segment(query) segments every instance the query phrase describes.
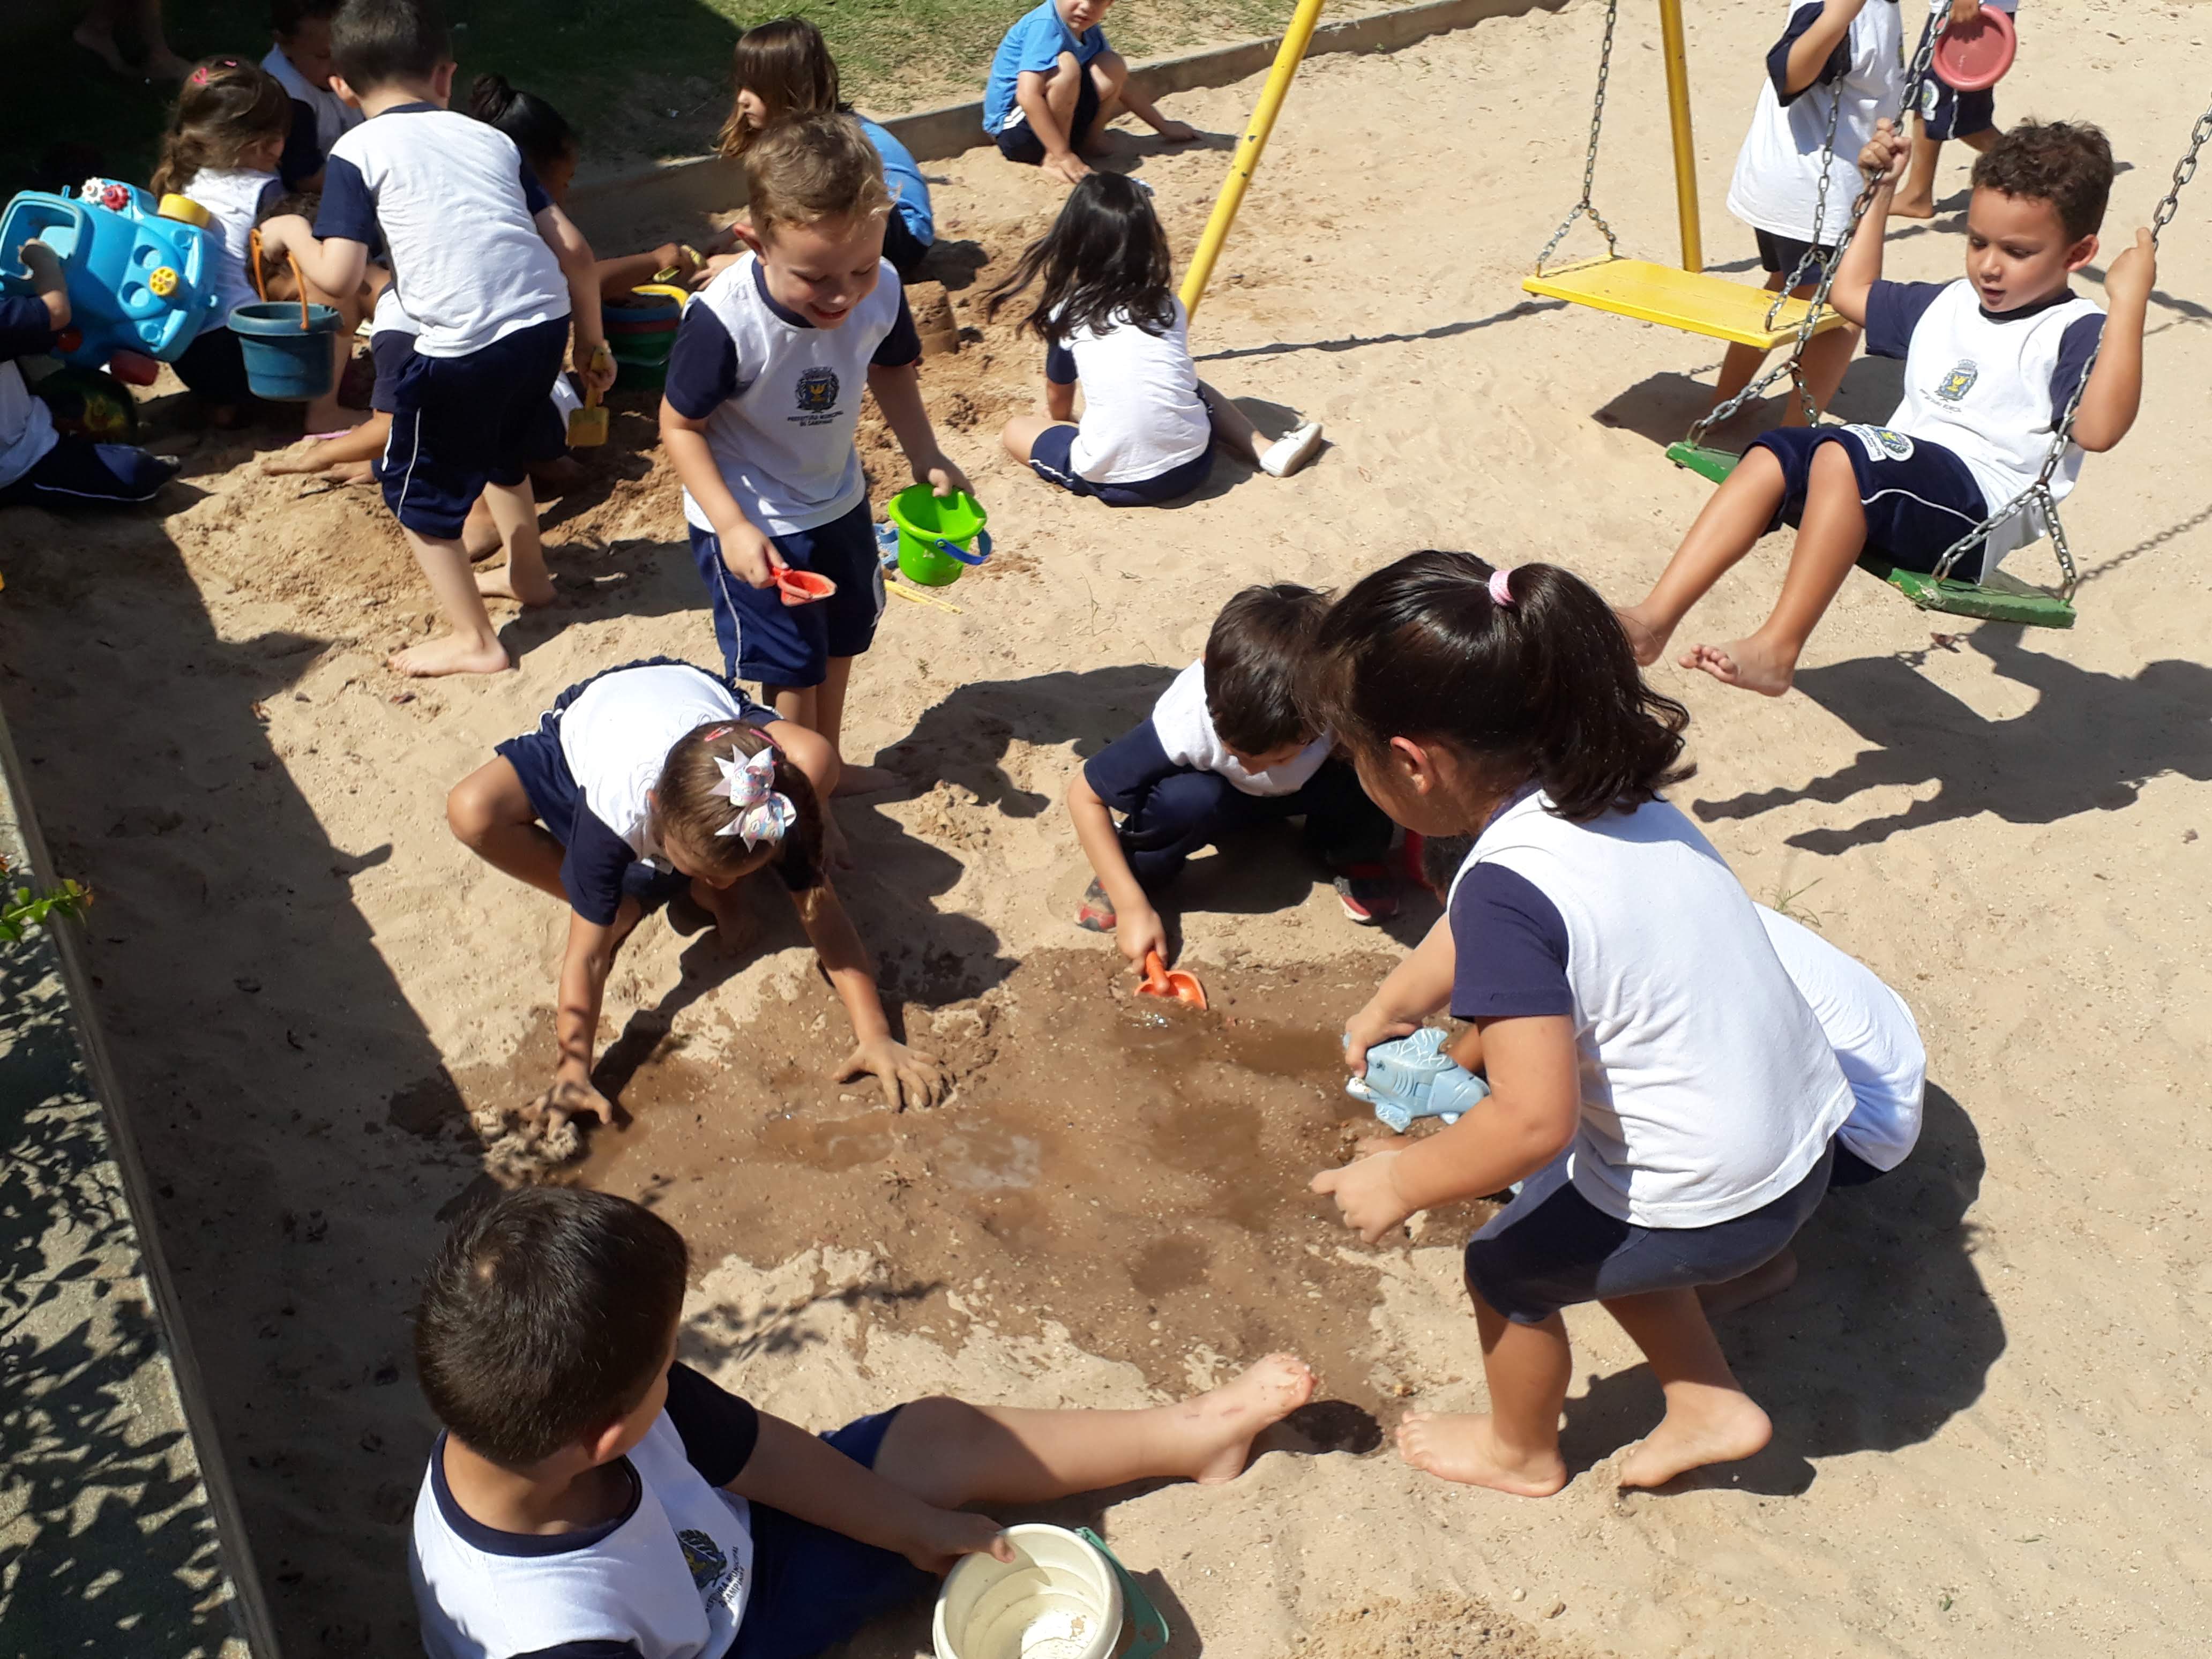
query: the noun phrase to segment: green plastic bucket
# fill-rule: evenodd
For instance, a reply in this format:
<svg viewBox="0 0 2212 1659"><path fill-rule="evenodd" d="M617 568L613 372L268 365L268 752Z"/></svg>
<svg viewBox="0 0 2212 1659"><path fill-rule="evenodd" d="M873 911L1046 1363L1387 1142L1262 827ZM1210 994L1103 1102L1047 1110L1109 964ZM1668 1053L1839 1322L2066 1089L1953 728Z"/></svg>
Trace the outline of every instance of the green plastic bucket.
<svg viewBox="0 0 2212 1659"><path fill-rule="evenodd" d="M985 511L964 491L939 498L927 483L917 483L900 492L886 504L886 515L898 531L896 557L900 573L919 586L946 586L957 580L966 567L982 563L991 551Z"/></svg>

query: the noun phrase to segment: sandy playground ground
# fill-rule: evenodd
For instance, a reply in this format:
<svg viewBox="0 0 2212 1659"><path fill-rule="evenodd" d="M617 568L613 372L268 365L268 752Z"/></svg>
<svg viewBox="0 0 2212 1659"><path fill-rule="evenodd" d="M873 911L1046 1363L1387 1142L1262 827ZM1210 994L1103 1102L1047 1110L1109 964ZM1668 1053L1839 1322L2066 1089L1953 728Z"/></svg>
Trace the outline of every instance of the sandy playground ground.
<svg viewBox="0 0 2212 1659"><path fill-rule="evenodd" d="M1460 1409L1483 1397L1455 1247L1480 1210L1430 1218L1409 1247L1358 1249L1300 1189L1346 1139L1333 1036L1395 948L1343 922L1317 871L1267 844L1200 860L1178 895L1186 955L1217 994L1206 1022L1148 1018L1101 945L1068 925L1085 872L1057 802L1068 769L1138 718L1233 588L1267 577L1336 585L1413 546L1562 562L1628 598L1660 567L1706 487L1663 461L1718 353L1703 341L1524 299L1516 279L1576 191L1601 10L1579 0L1376 58L1317 60L1304 72L1194 335L1206 374L1267 421L1319 415L1332 447L1289 483L1227 466L1187 506L1124 515L1045 490L997 457L996 424L1036 396L1041 355L995 326L925 367L930 407L991 507L1001 554L951 592L963 615L895 605L857 682L854 747L906 771L913 790L840 809L860 860L845 890L913 1034L956 1066L952 1102L900 1118L821 1076L845 1047L840 1018L773 892L752 953L644 927L610 990L607 1067L635 1121L594 1147L587 1178L659 1203L694 1239L701 1269L685 1355L773 1408L818 1425L933 1389L1014 1402L1139 1404L1287 1346L1322 1369L1324 1395L1233 1487L1117 1492L1080 1513L1143 1575L1178 1632L1176 1655L2186 1654L2212 1621L2207 1496L2205 1123L2209 629L2207 191L2186 201L2163 250L2142 421L2119 452L2092 461L2068 519L2087 576L2076 631L2033 634L1922 615L1870 579L1848 584L1790 697L1770 703L1667 666L1655 678L1692 707L1698 775L1680 794L1759 897L1792 901L1912 1001L1932 1052L1927 1135L1895 1179L1832 1200L1800 1240L1803 1280L1723 1335L1778 1431L1770 1452L1660 1496L1618 1493L1613 1456L1657 1416L1656 1387L1602 1316L1578 1316L1566 1492L1532 1503L1416 1477L1386 1445L1407 1401ZM0 689L62 868L98 891L88 929L105 1018L288 1653L408 1652L404 1527L432 1429L407 1377L412 1279L482 1160L467 1112L515 1104L544 1077L561 910L471 860L444 830L443 792L575 678L638 655L714 652L647 398L630 396L586 483L545 512L560 603L509 628L522 672L494 682L402 684L382 659L431 624L422 584L372 495L262 477L246 441L171 429L189 483L137 518L1 517ZM2203 93L2162 67L2205 60L2202 9L2085 1L2033 13L2001 110L2096 118L2124 157L2111 240L2145 218ZM1600 198L1632 251L1672 249L1656 30L1632 7L1615 65ZM1750 240L1719 207L1777 11L1723 0L1691 21L1710 257L1741 271ZM1057 208L1056 189L982 151L932 167L957 322L978 330L976 263L1002 265ZM1182 250L1196 237L1222 157L1131 143ZM1946 277L1958 268L1964 166L1954 155L1937 221L1893 235L1893 273ZM1693 620L1694 637L1732 637L1761 613L1787 545L1775 539ZM1896 396L1893 365L1857 364L1837 412L1879 419ZM1173 113L1231 134L1258 88L1170 99ZM872 1656L927 1645L921 1613L860 1638ZM877 432L868 451L878 499L902 483Z"/></svg>

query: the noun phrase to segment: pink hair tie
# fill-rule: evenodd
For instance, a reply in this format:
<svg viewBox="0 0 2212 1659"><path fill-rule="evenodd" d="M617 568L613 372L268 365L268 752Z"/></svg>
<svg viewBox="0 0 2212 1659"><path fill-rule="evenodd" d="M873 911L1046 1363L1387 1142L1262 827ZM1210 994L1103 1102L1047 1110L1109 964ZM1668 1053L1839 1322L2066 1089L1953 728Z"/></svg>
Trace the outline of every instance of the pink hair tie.
<svg viewBox="0 0 2212 1659"><path fill-rule="evenodd" d="M1511 568L1500 568L1493 570L1487 580L1488 593L1495 605L1501 607L1510 607L1515 603L1510 585Z"/></svg>
<svg viewBox="0 0 2212 1659"><path fill-rule="evenodd" d="M196 87L204 87L209 83L210 76L205 66L194 69L190 77L191 83Z"/></svg>

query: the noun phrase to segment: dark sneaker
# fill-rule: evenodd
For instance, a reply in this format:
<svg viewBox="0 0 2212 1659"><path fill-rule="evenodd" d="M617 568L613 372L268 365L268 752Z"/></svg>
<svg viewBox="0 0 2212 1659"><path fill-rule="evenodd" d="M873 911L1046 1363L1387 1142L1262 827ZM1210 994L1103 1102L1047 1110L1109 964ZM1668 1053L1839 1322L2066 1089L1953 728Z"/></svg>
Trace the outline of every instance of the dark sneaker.
<svg viewBox="0 0 2212 1659"><path fill-rule="evenodd" d="M1110 933L1116 930L1118 919L1112 902L1095 877L1085 890L1076 921L1078 927L1097 933Z"/></svg>
<svg viewBox="0 0 2212 1659"><path fill-rule="evenodd" d="M1335 876L1334 884L1346 915L1354 922L1370 926L1395 918L1401 905L1396 885L1382 865L1363 865L1345 870Z"/></svg>

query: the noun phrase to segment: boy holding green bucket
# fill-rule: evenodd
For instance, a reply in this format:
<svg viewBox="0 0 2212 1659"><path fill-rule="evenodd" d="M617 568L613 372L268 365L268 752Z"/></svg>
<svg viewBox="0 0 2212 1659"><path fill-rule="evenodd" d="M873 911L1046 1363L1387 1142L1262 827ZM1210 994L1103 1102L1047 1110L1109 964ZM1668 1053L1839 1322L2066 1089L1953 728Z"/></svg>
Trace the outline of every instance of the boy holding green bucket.
<svg viewBox="0 0 2212 1659"><path fill-rule="evenodd" d="M775 125L743 154L751 227L742 234L750 252L720 273L687 307L670 356L660 422L663 441L683 483L690 538L730 678L759 684L763 702L837 744L853 659L868 650L886 599L855 434L862 385L871 391L919 481L943 496L969 490L969 479L940 450L919 392L920 343L896 273L881 256L890 196L876 153L852 116L825 112ZM836 584L819 602L787 605L777 580L784 570L812 571ZM835 793L858 793L894 787L899 780L881 768L847 766Z"/></svg>

